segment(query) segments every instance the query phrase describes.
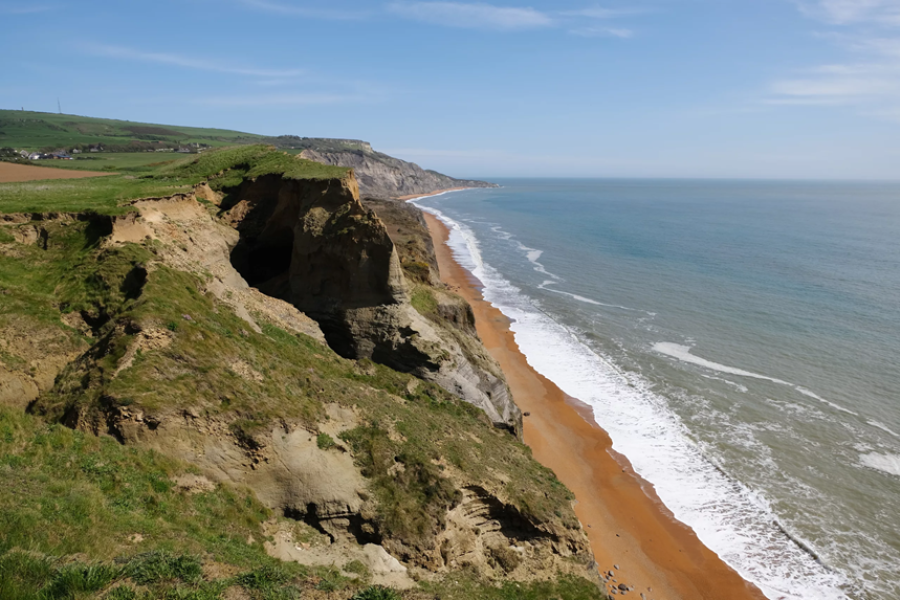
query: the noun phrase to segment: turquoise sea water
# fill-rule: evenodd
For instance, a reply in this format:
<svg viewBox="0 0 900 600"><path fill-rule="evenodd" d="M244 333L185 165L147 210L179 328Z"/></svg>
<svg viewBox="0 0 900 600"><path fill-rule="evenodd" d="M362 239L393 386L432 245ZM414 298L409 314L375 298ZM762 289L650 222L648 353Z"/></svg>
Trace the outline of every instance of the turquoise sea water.
<svg viewBox="0 0 900 600"><path fill-rule="evenodd" d="M691 526L705 543L773 599L900 598L900 184L718 181L614 180L508 180L501 189L471 190L419 200L418 205L439 215L451 226L451 245L459 261L482 281L486 298L514 320L513 330L530 363L568 393L592 405L598 422L679 519Z"/></svg>

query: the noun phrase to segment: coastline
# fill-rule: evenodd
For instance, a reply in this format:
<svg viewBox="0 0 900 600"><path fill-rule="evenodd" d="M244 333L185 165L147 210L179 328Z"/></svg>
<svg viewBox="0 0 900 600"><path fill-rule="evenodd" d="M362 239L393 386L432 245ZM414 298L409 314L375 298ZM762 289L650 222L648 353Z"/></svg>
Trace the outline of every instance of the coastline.
<svg viewBox="0 0 900 600"><path fill-rule="evenodd" d="M394 200L403 201L405 202L444 194L451 192L468 190L469 189L475 189L477 188L463 187L452 188L444 189L424 194L416 194L401 196L393 198Z"/></svg>
<svg viewBox="0 0 900 600"><path fill-rule="evenodd" d="M756 587L743 579L714 553L702 544L690 528L677 521L655 495L652 488L632 470L626 458L613 452L610 437L594 422L590 408L565 394L551 381L534 371L518 348L506 317L481 296L478 281L455 261L447 244L449 233L444 223L423 210L434 243L443 282L458 292L471 304L475 314L478 333L487 349L501 365L518 407L531 415L524 419L524 438L537 460L554 471L558 477L576 496L575 512L584 526L601 572L614 570L617 583L625 583L649 598L685 598L758 600L766 598Z"/></svg>

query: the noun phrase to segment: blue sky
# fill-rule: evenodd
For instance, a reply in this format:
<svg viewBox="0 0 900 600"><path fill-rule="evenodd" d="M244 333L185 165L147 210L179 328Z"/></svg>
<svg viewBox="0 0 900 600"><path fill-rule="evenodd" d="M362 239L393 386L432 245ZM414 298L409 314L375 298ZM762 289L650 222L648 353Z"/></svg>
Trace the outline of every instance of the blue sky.
<svg viewBox="0 0 900 600"><path fill-rule="evenodd" d="M488 177L521 176L845 178L900 178L900 0L644 0L597 2L591 0L456 2L401 0L158 0L151 2L0 0L0 107L55 111L58 96L66 113L172 124L221 127L259 133L362 138L381 150L457 176Z"/></svg>

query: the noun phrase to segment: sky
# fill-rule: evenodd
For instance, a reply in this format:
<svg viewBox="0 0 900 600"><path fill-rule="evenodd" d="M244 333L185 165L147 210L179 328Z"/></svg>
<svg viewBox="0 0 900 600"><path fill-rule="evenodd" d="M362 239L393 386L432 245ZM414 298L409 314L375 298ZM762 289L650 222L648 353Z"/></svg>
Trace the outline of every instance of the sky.
<svg viewBox="0 0 900 600"><path fill-rule="evenodd" d="M900 0L491 0L486 2L393 0L157 0L151 2L0 0L0 107L55 112L58 99L65 113L166 124L225 128L263 134L365 139L382 151L458 177L652 177L900 179Z"/></svg>

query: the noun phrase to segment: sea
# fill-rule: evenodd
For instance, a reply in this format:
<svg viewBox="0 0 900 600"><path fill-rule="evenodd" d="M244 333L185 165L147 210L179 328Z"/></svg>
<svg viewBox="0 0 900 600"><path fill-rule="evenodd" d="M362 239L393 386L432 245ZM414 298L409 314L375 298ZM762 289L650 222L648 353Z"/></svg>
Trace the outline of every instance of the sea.
<svg viewBox="0 0 900 600"><path fill-rule="evenodd" d="M573 179L500 179L501 188L466 190L414 201L449 225L454 257L482 283L484 297L510 318L517 342L530 364L570 395L591 406L597 423L611 435L614 449L624 455L679 520L691 527L705 544L772 600L900 599L900 183L782 181Z"/></svg>

